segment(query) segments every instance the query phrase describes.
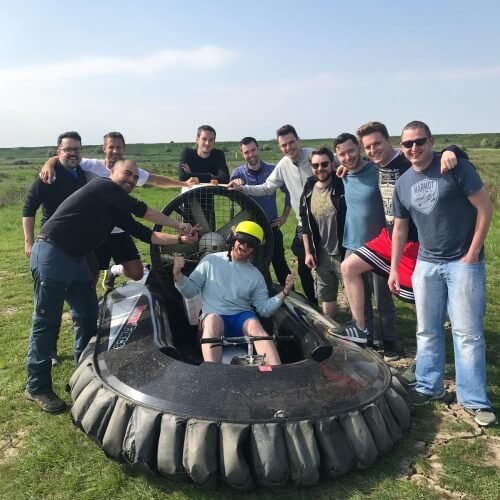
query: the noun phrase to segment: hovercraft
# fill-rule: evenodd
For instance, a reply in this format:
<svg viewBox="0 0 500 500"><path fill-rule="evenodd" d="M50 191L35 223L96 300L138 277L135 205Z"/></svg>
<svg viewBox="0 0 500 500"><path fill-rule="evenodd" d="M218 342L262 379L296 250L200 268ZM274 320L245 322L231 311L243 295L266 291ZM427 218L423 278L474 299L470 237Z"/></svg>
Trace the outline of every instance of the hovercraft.
<svg viewBox="0 0 500 500"><path fill-rule="evenodd" d="M366 469L380 456L390 451L410 427L412 406L405 389L377 354L331 335L334 324L300 294L292 293L274 315L262 323L276 343L283 365L271 367L263 364L253 355L249 339L240 339L245 345L229 356L229 364L204 363L201 356L198 327L173 283L172 266L174 252L182 253L186 260L185 272L192 270L206 251L222 250L233 226L243 220L253 220L264 228L266 242L257 252L254 263L261 271L269 266L272 254L272 232L269 222L257 203L240 192L230 191L221 186L205 186L190 190L174 199L162 210L170 217L202 225L200 241L187 245L151 246L152 267L148 277L139 282L130 282L106 294L101 305L98 334L83 353L79 365L70 380L73 421L112 458L172 480L189 480L200 486L210 486L220 480L237 489L247 490L258 485L274 487L288 484L312 485L321 478L334 479L353 469ZM269 283L270 295L280 290Z"/></svg>

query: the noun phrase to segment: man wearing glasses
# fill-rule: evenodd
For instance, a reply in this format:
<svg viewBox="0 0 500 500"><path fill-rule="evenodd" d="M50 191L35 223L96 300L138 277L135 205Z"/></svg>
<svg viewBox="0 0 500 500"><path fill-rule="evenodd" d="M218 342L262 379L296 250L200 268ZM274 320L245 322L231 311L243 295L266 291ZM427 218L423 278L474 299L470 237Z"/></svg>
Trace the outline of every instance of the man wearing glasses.
<svg viewBox="0 0 500 500"><path fill-rule="evenodd" d="M337 298L340 275L341 256L343 252L342 241L344 228L345 214L344 188L342 181L334 174L334 155L330 149L324 147L312 151L310 158L312 175L306 182L300 202L300 214L303 231L303 242L305 250L305 265L315 271L316 293L318 299L321 303L324 314L332 318L335 316L337 308ZM361 343L366 343L366 337L349 339Z"/></svg>
<svg viewBox="0 0 500 500"><path fill-rule="evenodd" d="M42 207L41 227L50 218L62 202L77 190L86 184L87 179L80 166L82 148L80 135L74 131L70 131L61 134L57 140L57 161L54 167L54 174L58 179L58 183L46 184L37 176L31 186L24 203L22 220L25 243L25 254L29 259L35 241L34 234L36 214L41 205ZM52 365L58 364L57 349L57 337L51 352ZM82 326L82 319L77 315L72 315L75 331L78 332ZM96 266L95 260L92 256L89 264L95 268Z"/></svg>
<svg viewBox="0 0 500 500"><path fill-rule="evenodd" d="M133 280L140 280L143 276L144 266L137 248L132 238L119 228L113 228L108 239L95 252L97 261L96 282L101 269L106 271L103 281L104 290L110 290L114 288L115 279L122 274ZM110 176L111 169L116 162L124 159L126 148L124 136L119 132L114 131L104 135L102 149L105 156L104 160L100 159L94 159L80 158L80 166L89 178L100 177L106 178ZM191 177L185 182L180 181L139 169L138 187L145 185L166 188L176 188L198 184L198 178ZM54 181L59 182L59 178L54 170L57 158L51 158L45 164L41 171L40 176L44 182L50 183ZM115 264L110 265L112 258Z"/></svg>
<svg viewBox="0 0 500 500"><path fill-rule="evenodd" d="M233 230L231 246L228 251L209 254L204 257L188 277L183 274L184 258L180 256L174 257L173 275L176 287L184 297L189 298L201 293L202 301L201 323L203 332L202 339L226 337L255 336L268 336L254 311L263 317L269 317L278 309L293 288L294 282L294 274L288 274L282 291L270 298L264 278L260 271L249 261L256 248L263 244L264 230L254 221L242 221ZM280 358L272 339L255 342L255 348L258 354L265 355L266 364L273 365L281 364ZM222 350L220 345L202 342L203 361L220 363L222 359Z"/></svg>
<svg viewBox="0 0 500 500"><path fill-rule="evenodd" d="M445 338L443 324L447 310L451 321L455 358L457 400L468 412L474 415L476 423L482 426L494 425L497 420L487 395L485 348L483 325L486 306L486 278L483 246L488 232L493 212L493 207L480 177L471 163L460 159L454 171L441 174L439 157L432 153L433 138L428 126L421 121L412 121L403 128L401 139L401 149L412 166L396 183L394 194L394 211L395 219L392 242L392 256L389 286L396 294L400 288L398 267L409 231L410 217L417 227L420 245L416 267L412 278L417 316L417 342L416 389L411 398L416 405L444 398Z"/></svg>
<svg viewBox="0 0 500 500"><path fill-rule="evenodd" d="M357 134L364 148L369 160L377 166L379 174L379 187L384 207L386 223L381 232L374 238L365 244L344 260L341 267L345 288L349 301L353 318L352 322L346 324L339 332L343 336L356 338L367 334L364 313L365 296L363 282L363 274L369 271L373 271L386 277L389 275L392 249L391 244L391 237L394 223L393 204L392 200L394 187L398 178L411 167L410 163L399 150L394 150L386 126L379 122L368 122L358 129ZM399 266L400 280L400 286L398 297L405 302L414 303L414 298L411 278L416 262L418 250L418 234L415 226L410 219L408 240L405 246ZM457 160L457 156L467 156L456 146L451 146L442 153L441 162L443 171L455 167Z"/></svg>

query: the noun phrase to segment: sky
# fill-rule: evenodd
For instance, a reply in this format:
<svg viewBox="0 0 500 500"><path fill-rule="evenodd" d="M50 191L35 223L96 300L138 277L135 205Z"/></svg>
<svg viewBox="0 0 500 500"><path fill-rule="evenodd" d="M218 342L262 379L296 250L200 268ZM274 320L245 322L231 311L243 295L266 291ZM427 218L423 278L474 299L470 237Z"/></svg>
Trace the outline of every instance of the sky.
<svg viewBox="0 0 500 500"><path fill-rule="evenodd" d="M434 133L500 132L500 4L497 0L466 2L461 0L377 1L298 0L208 1L146 0L26 1L0 0L0 147L54 145L59 132L79 130L84 144L100 144L103 134L114 129L122 132L128 143L193 142L199 125L210 124L217 130L217 140L238 140L248 135L264 140L274 139L276 129L287 122L293 124L302 138L331 138L342 132L354 132L360 124L373 120L383 121L396 136L407 122L417 119L425 121Z"/></svg>

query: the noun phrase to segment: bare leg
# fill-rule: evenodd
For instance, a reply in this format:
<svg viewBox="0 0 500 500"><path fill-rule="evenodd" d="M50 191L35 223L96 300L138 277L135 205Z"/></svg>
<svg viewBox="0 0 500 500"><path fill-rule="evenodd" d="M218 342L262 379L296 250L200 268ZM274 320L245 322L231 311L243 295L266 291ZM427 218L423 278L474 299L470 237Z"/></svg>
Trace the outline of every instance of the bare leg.
<svg viewBox="0 0 500 500"><path fill-rule="evenodd" d="M333 319L337 311L337 301L325 302L324 300L322 303L322 310L325 315Z"/></svg>
<svg viewBox="0 0 500 500"><path fill-rule="evenodd" d="M224 324L222 318L216 314L209 314L204 318L202 328L203 326L203 331L202 338L218 338L222 337L224 330ZM222 349L221 345L209 344L202 344L202 354L205 362L221 363L222 359Z"/></svg>
<svg viewBox="0 0 500 500"><path fill-rule="evenodd" d="M266 364L271 365L281 365L281 361L274 342L270 339L269 341L263 340L256 341L254 345L256 350L259 355L265 355ZM243 332L249 336L268 336L267 332L266 332L257 318L248 318L243 325Z"/></svg>
<svg viewBox="0 0 500 500"><path fill-rule="evenodd" d="M342 262L341 267L345 291L347 295L353 319L361 330L365 328L364 305L365 307L365 295L362 274L373 269L368 263L355 254L352 254Z"/></svg>

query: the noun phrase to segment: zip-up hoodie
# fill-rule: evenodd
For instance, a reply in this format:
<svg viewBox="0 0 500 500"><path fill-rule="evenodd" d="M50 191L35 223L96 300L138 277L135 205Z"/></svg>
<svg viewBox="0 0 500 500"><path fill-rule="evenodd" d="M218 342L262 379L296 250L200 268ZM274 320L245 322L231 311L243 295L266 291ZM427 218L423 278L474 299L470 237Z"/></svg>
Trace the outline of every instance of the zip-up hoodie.
<svg viewBox="0 0 500 500"><path fill-rule="evenodd" d="M318 260L319 249L321 238L317 224L311 212L311 200L313 188L317 180L312 176L307 179L300 201L300 217L303 230L303 234L308 236L311 250L316 260ZM337 234L339 245L339 251L342 258L345 256L345 250L342 245L346 212L346 207L344 193L344 188L342 180L336 177L335 173L332 173L331 182L328 188L330 192L331 200L337 212Z"/></svg>

